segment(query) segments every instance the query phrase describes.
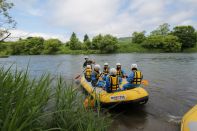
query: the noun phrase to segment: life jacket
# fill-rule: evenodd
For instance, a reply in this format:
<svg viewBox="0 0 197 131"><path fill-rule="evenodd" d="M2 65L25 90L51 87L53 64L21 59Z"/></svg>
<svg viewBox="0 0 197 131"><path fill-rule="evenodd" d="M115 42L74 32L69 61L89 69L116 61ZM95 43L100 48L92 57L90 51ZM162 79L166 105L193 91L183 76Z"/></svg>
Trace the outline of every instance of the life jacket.
<svg viewBox="0 0 197 131"><path fill-rule="evenodd" d="M119 87L119 83L118 76L109 76L110 80L110 87L112 91L116 91Z"/></svg>
<svg viewBox="0 0 197 131"><path fill-rule="evenodd" d="M122 77L123 76L122 71L121 69L117 69L117 75L118 77Z"/></svg>
<svg viewBox="0 0 197 131"><path fill-rule="evenodd" d="M142 79L143 75L142 75L141 71L137 71L139 70L135 71L134 72L134 78L132 82L132 84L141 84Z"/></svg>
<svg viewBox="0 0 197 131"><path fill-rule="evenodd" d="M86 78L91 78L92 69L91 68L87 68L85 74Z"/></svg>
<svg viewBox="0 0 197 131"><path fill-rule="evenodd" d="M104 69L106 68L103 69L103 74L106 75L110 74L109 73L109 68Z"/></svg>
<svg viewBox="0 0 197 131"><path fill-rule="evenodd" d="M94 74L95 74L97 81L99 79L100 75L100 73L94 70Z"/></svg>

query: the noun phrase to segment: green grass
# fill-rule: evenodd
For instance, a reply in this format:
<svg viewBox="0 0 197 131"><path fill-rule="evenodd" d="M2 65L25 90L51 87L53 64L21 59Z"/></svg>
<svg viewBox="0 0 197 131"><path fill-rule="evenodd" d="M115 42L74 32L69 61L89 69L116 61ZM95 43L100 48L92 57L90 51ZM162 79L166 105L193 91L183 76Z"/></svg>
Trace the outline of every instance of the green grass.
<svg viewBox="0 0 197 131"><path fill-rule="evenodd" d="M184 51L182 52L191 53L197 52L197 46L195 46L195 47L182 50Z"/></svg>
<svg viewBox="0 0 197 131"><path fill-rule="evenodd" d="M147 53L151 52L155 53L162 52L162 50L158 49L148 49L143 47L139 44L135 44L127 41L123 41L121 42L119 41L117 52L118 53L134 53L132 52Z"/></svg>
<svg viewBox="0 0 197 131"><path fill-rule="evenodd" d="M83 101L82 96L73 86L67 86L64 80L60 77L54 80L48 75L43 75L39 78L34 79L30 79L27 72L17 71L14 72L9 69L6 70L2 68L0 70L0 131L17 131L40 130L74 130L79 131L86 130L90 131L94 130L99 131L107 130L110 125L111 121L108 116L104 116L99 113L99 110L95 111L92 109L85 109L83 105Z"/></svg>
<svg viewBox="0 0 197 131"><path fill-rule="evenodd" d="M98 50L72 50L68 48L70 47L66 47L66 46L62 48L60 52L60 54L98 54L101 52Z"/></svg>

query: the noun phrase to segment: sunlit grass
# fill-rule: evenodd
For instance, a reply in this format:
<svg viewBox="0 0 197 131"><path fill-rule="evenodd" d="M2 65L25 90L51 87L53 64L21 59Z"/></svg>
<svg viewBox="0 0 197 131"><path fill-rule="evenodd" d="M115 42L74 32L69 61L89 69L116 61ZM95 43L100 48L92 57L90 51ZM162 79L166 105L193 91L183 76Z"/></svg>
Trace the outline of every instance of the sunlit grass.
<svg viewBox="0 0 197 131"><path fill-rule="evenodd" d="M10 131L21 130L27 131L28 130L90 130L88 131L96 130L100 131L103 130L107 130L110 125L110 121L108 116L101 116L98 110L94 111L93 109L85 109L83 105L83 101L82 96L78 92L73 86L67 86L65 82L61 77L54 81L53 82L49 75L44 75L39 78L33 79L29 79L28 72L16 71L14 72L9 69L5 71L2 67L0 70L0 130Z"/></svg>

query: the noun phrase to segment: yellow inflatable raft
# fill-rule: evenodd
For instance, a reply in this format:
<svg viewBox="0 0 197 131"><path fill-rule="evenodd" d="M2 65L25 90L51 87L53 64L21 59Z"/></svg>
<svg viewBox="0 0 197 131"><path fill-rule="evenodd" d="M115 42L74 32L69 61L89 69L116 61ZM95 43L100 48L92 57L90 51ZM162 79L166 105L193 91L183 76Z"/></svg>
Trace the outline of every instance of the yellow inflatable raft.
<svg viewBox="0 0 197 131"><path fill-rule="evenodd" d="M197 105L195 106L190 110L186 113L182 119L181 126L181 131L197 131Z"/></svg>
<svg viewBox="0 0 197 131"><path fill-rule="evenodd" d="M141 87L136 88L122 91L111 93L107 93L106 91L99 87L92 87L91 83L86 80L84 76L81 79L81 84L84 89L92 96L100 101L100 103L105 105L106 104L124 103L134 103L145 104L148 100L148 92L144 89ZM121 85L120 84L120 89L126 83L126 79L123 79L123 81Z"/></svg>

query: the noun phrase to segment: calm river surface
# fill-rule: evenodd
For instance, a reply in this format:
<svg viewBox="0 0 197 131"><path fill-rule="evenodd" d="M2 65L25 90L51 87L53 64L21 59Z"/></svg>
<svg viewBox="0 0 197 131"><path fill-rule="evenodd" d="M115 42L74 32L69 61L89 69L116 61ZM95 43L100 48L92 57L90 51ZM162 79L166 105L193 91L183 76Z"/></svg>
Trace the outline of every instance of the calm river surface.
<svg viewBox="0 0 197 131"><path fill-rule="evenodd" d="M133 53L131 54L123 54L101 55L90 55L89 58L96 60L96 62L102 65L106 62L110 63L110 67L114 67L116 62L120 62L125 70L129 73L129 68L131 63L137 63L140 69L144 75L144 79L149 80L149 86L145 88L149 91L149 100L147 104L143 107L139 108L132 107L132 109L120 110L117 115L113 113L112 114L114 117L113 129L127 131L131 130L142 131L176 131L180 130L180 121L182 116L193 106L197 103L197 54L185 54L181 53L175 54L141 54ZM13 65L14 68L17 64L17 68L26 70L28 64L31 76L39 76L44 73L48 72L53 75L61 74L66 78L64 79L70 80L82 71L82 65L84 61L83 55L48 55L44 56L11 56L8 58L0 58L0 66L7 66Z"/></svg>

